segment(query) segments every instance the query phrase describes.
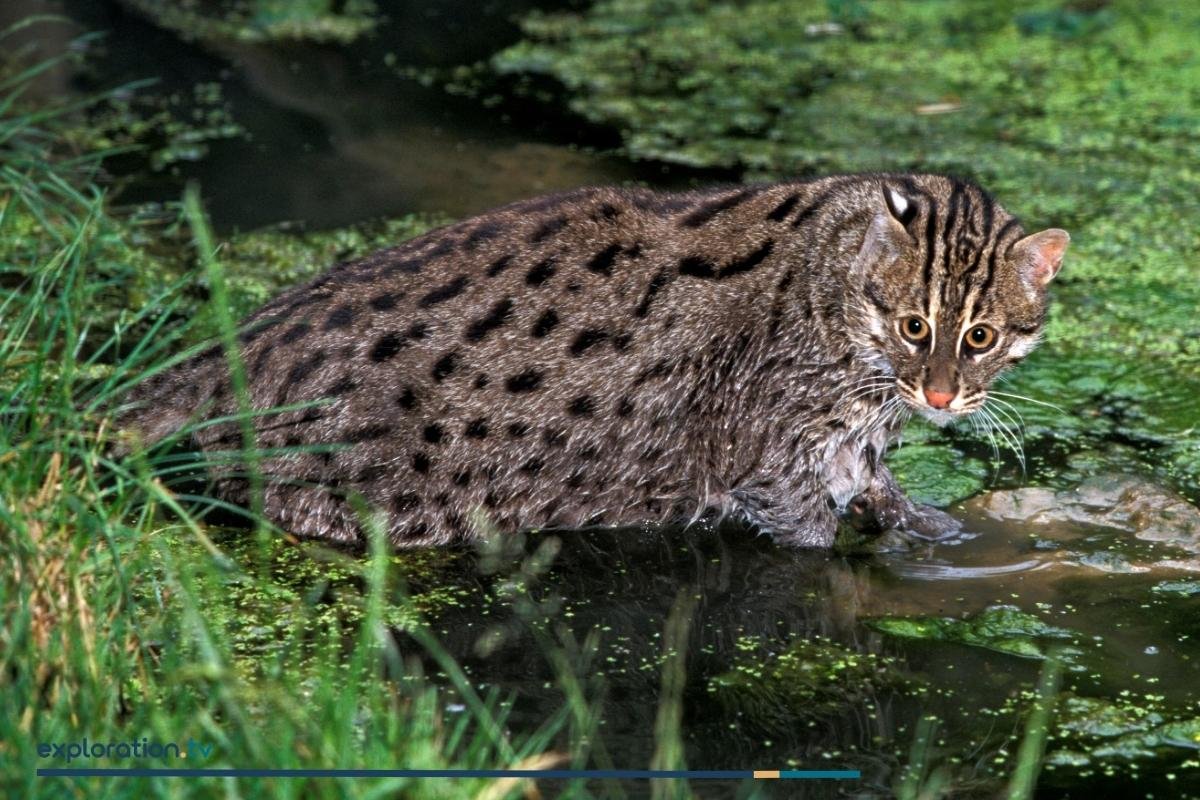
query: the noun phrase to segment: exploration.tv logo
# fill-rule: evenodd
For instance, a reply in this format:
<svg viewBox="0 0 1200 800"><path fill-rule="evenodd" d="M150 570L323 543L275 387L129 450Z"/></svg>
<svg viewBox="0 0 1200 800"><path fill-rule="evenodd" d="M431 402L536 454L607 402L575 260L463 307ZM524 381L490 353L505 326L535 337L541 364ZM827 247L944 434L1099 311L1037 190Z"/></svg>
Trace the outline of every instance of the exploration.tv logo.
<svg viewBox="0 0 1200 800"><path fill-rule="evenodd" d="M201 743L189 737L183 745L174 742L162 743L146 739L117 742L107 741L90 741L85 736L76 742L40 742L37 746L38 757L69 763L78 759L106 759L110 760L147 759L160 759L167 762L179 759L206 760L212 753L215 745Z"/></svg>

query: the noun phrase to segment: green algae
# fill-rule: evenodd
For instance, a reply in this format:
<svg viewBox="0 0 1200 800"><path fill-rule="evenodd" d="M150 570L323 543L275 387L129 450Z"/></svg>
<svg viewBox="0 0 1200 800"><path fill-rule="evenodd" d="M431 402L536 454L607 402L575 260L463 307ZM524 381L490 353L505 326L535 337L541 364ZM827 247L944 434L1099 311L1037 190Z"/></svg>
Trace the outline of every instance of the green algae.
<svg viewBox="0 0 1200 800"><path fill-rule="evenodd" d="M975 494L983 488L988 474L987 466L980 460L966 456L952 447L923 444L908 444L893 451L888 458L888 465L900 483L915 501L940 507L944 507Z"/></svg>
<svg viewBox="0 0 1200 800"><path fill-rule="evenodd" d="M1011 605L993 605L969 619L924 616L914 617L883 617L870 620L866 623L875 630L901 638L955 643L984 648L1025 658L1042 660L1052 656L1067 661L1079 653L1073 649L1053 642L1072 642L1078 637L1075 633L1067 629L1049 625L1036 616Z"/></svg>
<svg viewBox="0 0 1200 800"><path fill-rule="evenodd" d="M1151 591L1161 594L1183 596L1191 596L1200 595L1200 580L1178 580L1176 581L1163 581L1151 587Z"/></svg>
<svg viewBox="0 0 1200 800"><path fill-rule="evenodd" d="M374 0L295 0L186 0L180 3L169 0L121 0L122 4L186 39L219 42L236 42L253 44L301 40L347 44L373 30L379 22Z"/></svg>
<svg viewBox="0 0 1200 800"><path fill-rule="evenodd" d="M1189 717L1168 711L1163 706L1161 696L1127 694L1113 700L1065 695L1058 704L1058 715L1054 737L1054 749L1046 756L1049 764L1079 769L1100 762L1116 761L1129 762L1160 757L1172 752L1200 750L1200 717Z"/></svg>

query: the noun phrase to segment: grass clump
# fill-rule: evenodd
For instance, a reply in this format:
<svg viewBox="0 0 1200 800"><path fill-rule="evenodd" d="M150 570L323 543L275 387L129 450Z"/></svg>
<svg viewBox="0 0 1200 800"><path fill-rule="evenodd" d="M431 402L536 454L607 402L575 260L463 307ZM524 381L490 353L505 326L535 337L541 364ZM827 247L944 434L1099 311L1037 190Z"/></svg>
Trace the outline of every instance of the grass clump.
<svg viewBox="0 0 1200 800"><path fill-rule="evenodd" d="M376 525L368 557L338 562L351 577L339 589L339 601L359 613L330 616L319 593L280 581L269 569L271 554L249 545L234 558L211 540L201 522L205 508L187 505L155 474L144 454L120 460L112 457L109 411L130 384L171 364L184 342L201 335L205 321L182 325L179 310L191 300L170 284L132 311L113 299L128 297L125 275L156 258L138 245L137 225L114 215L95 179L104 151L64 160L54 147L59 129L78 120L23 107L20 92L31 71L0 84L0 572L0 767L0 786L5 796L207 797L230 792L267 797L410 797L515 796L526 788L523 782L374 780L354 782L248 779L233 786L218 779L36 778L36 768L69 766L51 753L54 743L199 743L188 759L94 756L71 765L127 767L295 767L426 768L546 765L557 761L550 748L563 716L549 710L541 728L515 739L504 730L511 698L477 692L423 628L421 606L410 607ZM292 624L272 630L258 648L240 649L245 621L224 588L231 585L288 610ZM402 608L423 648L402 651L388 625ZM422 664L430 657L449 678L435 685ZM181 237L204 227L195 207L191 225L177 223ZM222 297L219 270L210 270L216 298ZM451 698L466 705L464 713L447 713Z"/></svg>

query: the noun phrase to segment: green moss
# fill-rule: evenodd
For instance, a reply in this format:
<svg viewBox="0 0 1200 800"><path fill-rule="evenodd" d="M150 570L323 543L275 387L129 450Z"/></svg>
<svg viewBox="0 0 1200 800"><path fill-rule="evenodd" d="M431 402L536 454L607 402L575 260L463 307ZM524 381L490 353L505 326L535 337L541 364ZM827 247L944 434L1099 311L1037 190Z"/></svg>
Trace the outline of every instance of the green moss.
<svg viewBox="0 0 1200 800"><path fill-rule="evenodd" d="M1068 695L1060 701L1054 742L1059 748L1049 754L1049 763L1080 768L1098 761L1132 761L1162 756L1172 751L1192 751L1200 749L1200 718L1176 717L1171 719L1161 705L1161 696L1127 694L1113 701Z"/></svg>
<svg viewBox="0 0 1200 800"><path fill-rule="evenodd" d="M1048 657L1049 648L1045 640L1072 641L1076 637L1072 631L1049 625L1035 616L1010 605L996 605L986 609L970 619L959 619L944 617L884 617L871 620L867 623L873 628L887 634L903 638L957 643L980 647L1026 658L1041 659ZM1060 645L1054 648L1060 658L1070 658L1073 654L1070 649Z"/></svg>

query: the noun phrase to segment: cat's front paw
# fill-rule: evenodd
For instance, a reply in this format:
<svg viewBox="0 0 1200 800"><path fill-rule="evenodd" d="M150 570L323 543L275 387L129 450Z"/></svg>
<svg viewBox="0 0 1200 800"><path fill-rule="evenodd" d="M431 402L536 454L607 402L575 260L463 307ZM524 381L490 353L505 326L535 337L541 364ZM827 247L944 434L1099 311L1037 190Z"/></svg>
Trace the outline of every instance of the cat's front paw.
<svg viewBox="0 0 1200 800"><path fill-rule="evenodd" d="M910 535L931 541L939 541L956 537L962 533L963 527L959 521L950 515L936 508L930 506L913 504L904 515L905 519L899 527Z"/></svg>

